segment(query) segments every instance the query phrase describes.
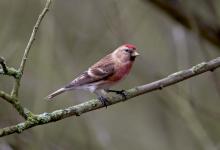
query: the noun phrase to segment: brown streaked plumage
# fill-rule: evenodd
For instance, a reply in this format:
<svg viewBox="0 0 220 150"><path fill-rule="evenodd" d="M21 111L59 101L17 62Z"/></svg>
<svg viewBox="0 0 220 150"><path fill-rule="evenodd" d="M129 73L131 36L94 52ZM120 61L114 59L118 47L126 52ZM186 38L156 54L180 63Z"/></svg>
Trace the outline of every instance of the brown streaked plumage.
<svg viewBox="0 0 220 150"><path fill-rule="evenodd" d="M104 57L96 63L90 67L87 71L84 72L67 85L59 89L46 97L49 99L51 99L56 96L66 91L77 89L89 90L91 92L96 93L99 98L103 104L103 105L107 106L105 94L109 87L113 85L125 77L129 72L136 57L136 56L140 55L136 52L136 47L130 44L126 44L121 46L111 53Z"/></svg>

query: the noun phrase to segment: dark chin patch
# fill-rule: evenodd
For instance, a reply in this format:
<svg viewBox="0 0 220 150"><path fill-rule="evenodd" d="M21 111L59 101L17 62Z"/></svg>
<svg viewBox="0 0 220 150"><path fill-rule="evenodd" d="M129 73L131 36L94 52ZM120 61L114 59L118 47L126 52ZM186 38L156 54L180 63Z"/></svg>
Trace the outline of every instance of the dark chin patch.
<svg viewBox="0 0 220 150"><path fill-rule="evenodd" d="M130 56L130 61L134 61L136 57L137 56Z"/></svg>

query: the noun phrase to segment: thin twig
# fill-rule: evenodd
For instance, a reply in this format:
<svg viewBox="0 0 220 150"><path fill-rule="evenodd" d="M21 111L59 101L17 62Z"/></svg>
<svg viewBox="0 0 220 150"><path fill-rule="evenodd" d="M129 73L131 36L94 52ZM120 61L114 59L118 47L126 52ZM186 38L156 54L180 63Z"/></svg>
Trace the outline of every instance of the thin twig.
<svg viewBox="0 0 220 150"><path fill-rule="evenodd" d="M4 91L0 91L0 97L10 103L13 101L11 96L5 92Z"/></svg>
<svg viewBox="0 0 220 150"><path fill-rule="evenodd" d="M33 43L35 39L36 34L41 23L44 17L49 9L49 8L51 1L52 0L47 0L46 4L43 10L39 16L33 29L31 36L25 49L25 50L22 60L19 70L23 75L24 68L28 57L28 55L30 50Z"/></svg>
<svg viewBox="0 0 220 150"><path fill-rule="evenodd" d="M0 57L0 63L2 67L4 74L7 74L8 72L5 62L4 58L2 57Z"/></svg>
<svg viewBox="0 0 220 150"><path fill-rule="evenodd" d="M18 78L14 85L11 95L15 97L18 97L18 92L20 84L21 78L23 74L25 65L28 58L28 55L30 51L31 47L32 46L36 36L36 34L41 23L44 17L48 11L49 9L50 3L51 5L51 0L47 0L46 4L44 8L40 14L33 29L32 33L29 40L24 52L20 66L18 70L19 71L21 75L19 79Z"/></svg>
<svg viewBox="0 0 220 150"><path fill-rule="evenodd" d="M18 92L20 84L21 79L23 74L25 65L28 57L28 54L33 43L35 39L36 34L41 23L45 15L48 10L51 3L51 0L47 0L46 4L44 8L40 14L34 27L30 38L28 43L25 49L23 57L21 63L20 67L17 71L16 69L7 67L3 58L0 57L0 64L2 67L2 69L0 69L0 75L6 75L13 76L15 79L15 83L12 90L11 95L8 94L2 91L0 91L0 97L10 103L19 113L23 118L27 120L28 118L29 117L34 115L27 109L23 107L18 99Z"/></svg>
<svg viewBox="0 0 220 150"><path fill-rule="evenodd" d="M7 67L6 62L5 64L5 59L2 57L0 57L0 64L2 67L2 69L0 69L0 75L5 75L12 76L16 79L18 79L20 76L20 74L16 69Z"/></svg>
<svg viewBox="0 0 220 150"><path fill-rule="evenodd" d="M10 68L6 66L7 68L7 73L4 73L6 72L2 70L4 69L0 69L0 75L5 75L14 77L16 79L20 78L20 73L14 68Z"/></svg>
<svg viewBox="0 0 220 150"><path fill-rule="evenodd" d="M28 109L23 107L18 100L19 99L17 99L14 97L13 97L7 93L3 91L0 91L0 98L2 98L2 99L7 101L8 103L12 104L12 105L19 113L24 119L27 119L30 112Z"/></svg>
<svg viewBox="0 0 220 150"><path fill-rule="evenodd" d="M208 62L203 62L189 69L180 71L172 74L160 80L147 84L130 89L126 91L125 91L127 95L125 100L123 96L115 96L108 99L110 103L109 105L111 105L130 99L134 97L154 91L163 89L163 88L177 83L192 77L203 73L209 71L213 71L217 68L220 67L220 57L217 58L212 60ZM44 113L37 115L33 115L29 117L28 118L25 122L12 126L0 129L0 137L15 133L20 133L23 131L33 127L36 126L49 123L63 119L72 116L78 116L84 113L105 107L102 104L99 100L95 99L89 101L73 106L63 109L54 111L50 113Z"/></svg>

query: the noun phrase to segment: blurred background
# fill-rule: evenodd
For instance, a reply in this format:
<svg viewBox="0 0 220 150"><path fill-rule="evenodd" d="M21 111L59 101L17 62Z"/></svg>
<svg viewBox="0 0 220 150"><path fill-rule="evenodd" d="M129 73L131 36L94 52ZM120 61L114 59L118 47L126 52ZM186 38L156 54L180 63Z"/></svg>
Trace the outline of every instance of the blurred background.
<svg viewBox="0 0 220 150"><path fill-rule="evenodd" d="M218 57L220 53L220 1L216 0L107 0L61 0L54 0L48 13L43 21L31 50L20 90L20 97L21 103L35 113L49 112L77 104L96 97L92 93L81 91L74 91L58 96L50 103L43 98L53 91L67 83L92 64L122 44L129 43L136 45L141 56L137 58L131 73L124 81L117 85L114 89L127 89L152 82L180 70L186 69L198 63ZM220 148L220 70L216 69L213 73L209 72L161 90L136 97L129 101L111 106L106 109L101 109L84 114L79 117L71 117L58 122L36 127L25 131L20 134L13 134L0 139L0 150L61 150L65 149L82 150L131 150L135 149L142 150L216 150ZM38 16L44 6L45 1L27 0L0 0L0 55L5 58L9 66L18 67L26 45ZM10 104L0 99L0 127L4 127L24 121ZM13 83L13 79L5 76L0 76L0 89L10 93Z"/></svg>

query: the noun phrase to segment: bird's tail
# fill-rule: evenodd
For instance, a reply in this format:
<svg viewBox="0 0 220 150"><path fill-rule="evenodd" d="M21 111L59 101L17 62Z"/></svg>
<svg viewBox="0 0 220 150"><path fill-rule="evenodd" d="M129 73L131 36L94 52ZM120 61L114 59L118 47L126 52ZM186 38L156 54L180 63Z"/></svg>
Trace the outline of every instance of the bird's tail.
<svg viewBox="0 0 220 150"><path fill-rule="evenodd" d="M56 91L47 96L46 99L51 100L52 100L52 98L68 90L65 88L61 88Z"/></svg>

